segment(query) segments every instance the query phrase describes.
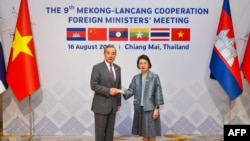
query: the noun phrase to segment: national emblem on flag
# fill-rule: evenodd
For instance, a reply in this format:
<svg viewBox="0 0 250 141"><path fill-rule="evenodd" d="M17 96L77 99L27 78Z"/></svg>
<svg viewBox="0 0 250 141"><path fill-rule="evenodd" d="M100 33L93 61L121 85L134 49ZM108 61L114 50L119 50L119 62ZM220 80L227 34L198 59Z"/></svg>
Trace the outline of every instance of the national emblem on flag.
<svg viewBox="0 0 250 141"><path fill-rule="evenodd" d="M168 28L151 28L150 31L150 40L153 41L169 41L170 35L170 29Z"/></svg>
<svg viewBox="0 0 250 141"><path fill-rule="evenodd" d="M130 41L148 41L149 39L149 29L147 28L130 28Z"/></svg>
<svg viewBox="0 0 250 141"><path fill-rule="evenodd" d="M217 38L214 45L213 49L209 69L210 67L212 79L213 78L215 78L220 84L231 100L233 100L239 96L242 92L243 90L241 77L236 46L234 36L233 24L232 24L230 8L229 0L224 0L222 8L221 13L220 19L216 35L217 35Z"/></svg>
<svg viewBox="0 0 250 141"><path fill-rule="evenodd" d="M66 31L67 40L70 41L86 41L86 28L67 28Z"/></svg>
<svg viewBox="0 0 250 141"><path fill-rule="evenodd" d="M109 41L128 41L128 28L109 28Z"/></svg>
<svg viewBox="0 0 250 141"><path fill-rule="evenodd" d="M106 41L107 39L107 28L88 28L88 41Z"/></svg>
<svg viewBox="0 0 250 141"><path fill-rule="evenodd" d="M190 41L190 28L172 28L171 33L171 37L172 41Z"/></svg>

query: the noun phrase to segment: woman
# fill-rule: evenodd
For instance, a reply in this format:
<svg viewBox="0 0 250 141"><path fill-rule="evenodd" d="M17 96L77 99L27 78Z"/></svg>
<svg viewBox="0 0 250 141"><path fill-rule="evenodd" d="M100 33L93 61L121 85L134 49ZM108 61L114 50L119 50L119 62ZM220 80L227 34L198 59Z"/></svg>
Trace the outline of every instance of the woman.
<svg viewBox="0 0 250 141"><path fill-rule="evenodd" d="M120 92L126 100L133 96L134 96L134 116L133 121L132 134L142 136L144 141L154 141L156 140L156 136L161 136L161 127L159 109L159 105L160 105L164 104L161 85L159 77L156 73L154 73L149 70L152 66L149 57L146 55L142 55L138 57L137 63L137 67L142 72L134 76L127 90L120 90Z"/></svg>

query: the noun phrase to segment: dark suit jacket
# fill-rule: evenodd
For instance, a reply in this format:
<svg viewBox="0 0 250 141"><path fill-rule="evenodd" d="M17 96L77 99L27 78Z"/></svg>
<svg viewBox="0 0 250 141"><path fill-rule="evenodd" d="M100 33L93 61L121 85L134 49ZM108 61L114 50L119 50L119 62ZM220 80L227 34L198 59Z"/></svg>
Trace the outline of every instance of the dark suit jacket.
<svg viewBox="0 0 250 141"><path fill-rule="evenodd" d="M94 91L94 95L91 109L94 113L103 114L107 114L111 112L116 112L117 108L117 106L121 106L121 95L119 94L115 96L112 96L109 94L110 88L117 88L121 89L121 69L118 65L114 64L113 65L116 75L116 80L114 84L112 82L109 72L109 70L105 62L105 61L102 62L93 66L92 72L91 75L91 89Z"/></svg>

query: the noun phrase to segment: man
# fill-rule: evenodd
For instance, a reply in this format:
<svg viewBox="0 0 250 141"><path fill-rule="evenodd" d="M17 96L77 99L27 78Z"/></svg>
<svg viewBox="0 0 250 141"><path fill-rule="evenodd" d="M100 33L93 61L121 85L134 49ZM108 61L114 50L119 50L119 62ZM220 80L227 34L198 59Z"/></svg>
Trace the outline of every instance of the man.
<svg viewBox="0 0 250 141"><path fill-rule="evenodd" d="M98 141L113 141L114 131L115 124L116 112L119 111L121 104L121 95L117 94L117 90L116 88L120 89L121 87L121 67L113 63L115 59L116 55L116 48L112 45L107 45L105 49L104 50L104 61L98 64L94 65L92 70L91 77L91 88L94 92L94 95L91 109L94 113L95 127L95 140Z"/></svg>

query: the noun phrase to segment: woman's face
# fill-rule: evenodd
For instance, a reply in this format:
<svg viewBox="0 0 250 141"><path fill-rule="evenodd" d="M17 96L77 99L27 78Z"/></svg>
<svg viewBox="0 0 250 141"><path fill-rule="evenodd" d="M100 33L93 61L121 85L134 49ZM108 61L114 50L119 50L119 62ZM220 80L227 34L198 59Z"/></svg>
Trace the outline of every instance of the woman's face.
<svg viewBox="0 0 250 141"><path fill-rule="evenodd" d="M139 62L139 68L143 74L144 73L147 72L149 69L149 65L148 61L144 59L140 59Z"/></svg>

